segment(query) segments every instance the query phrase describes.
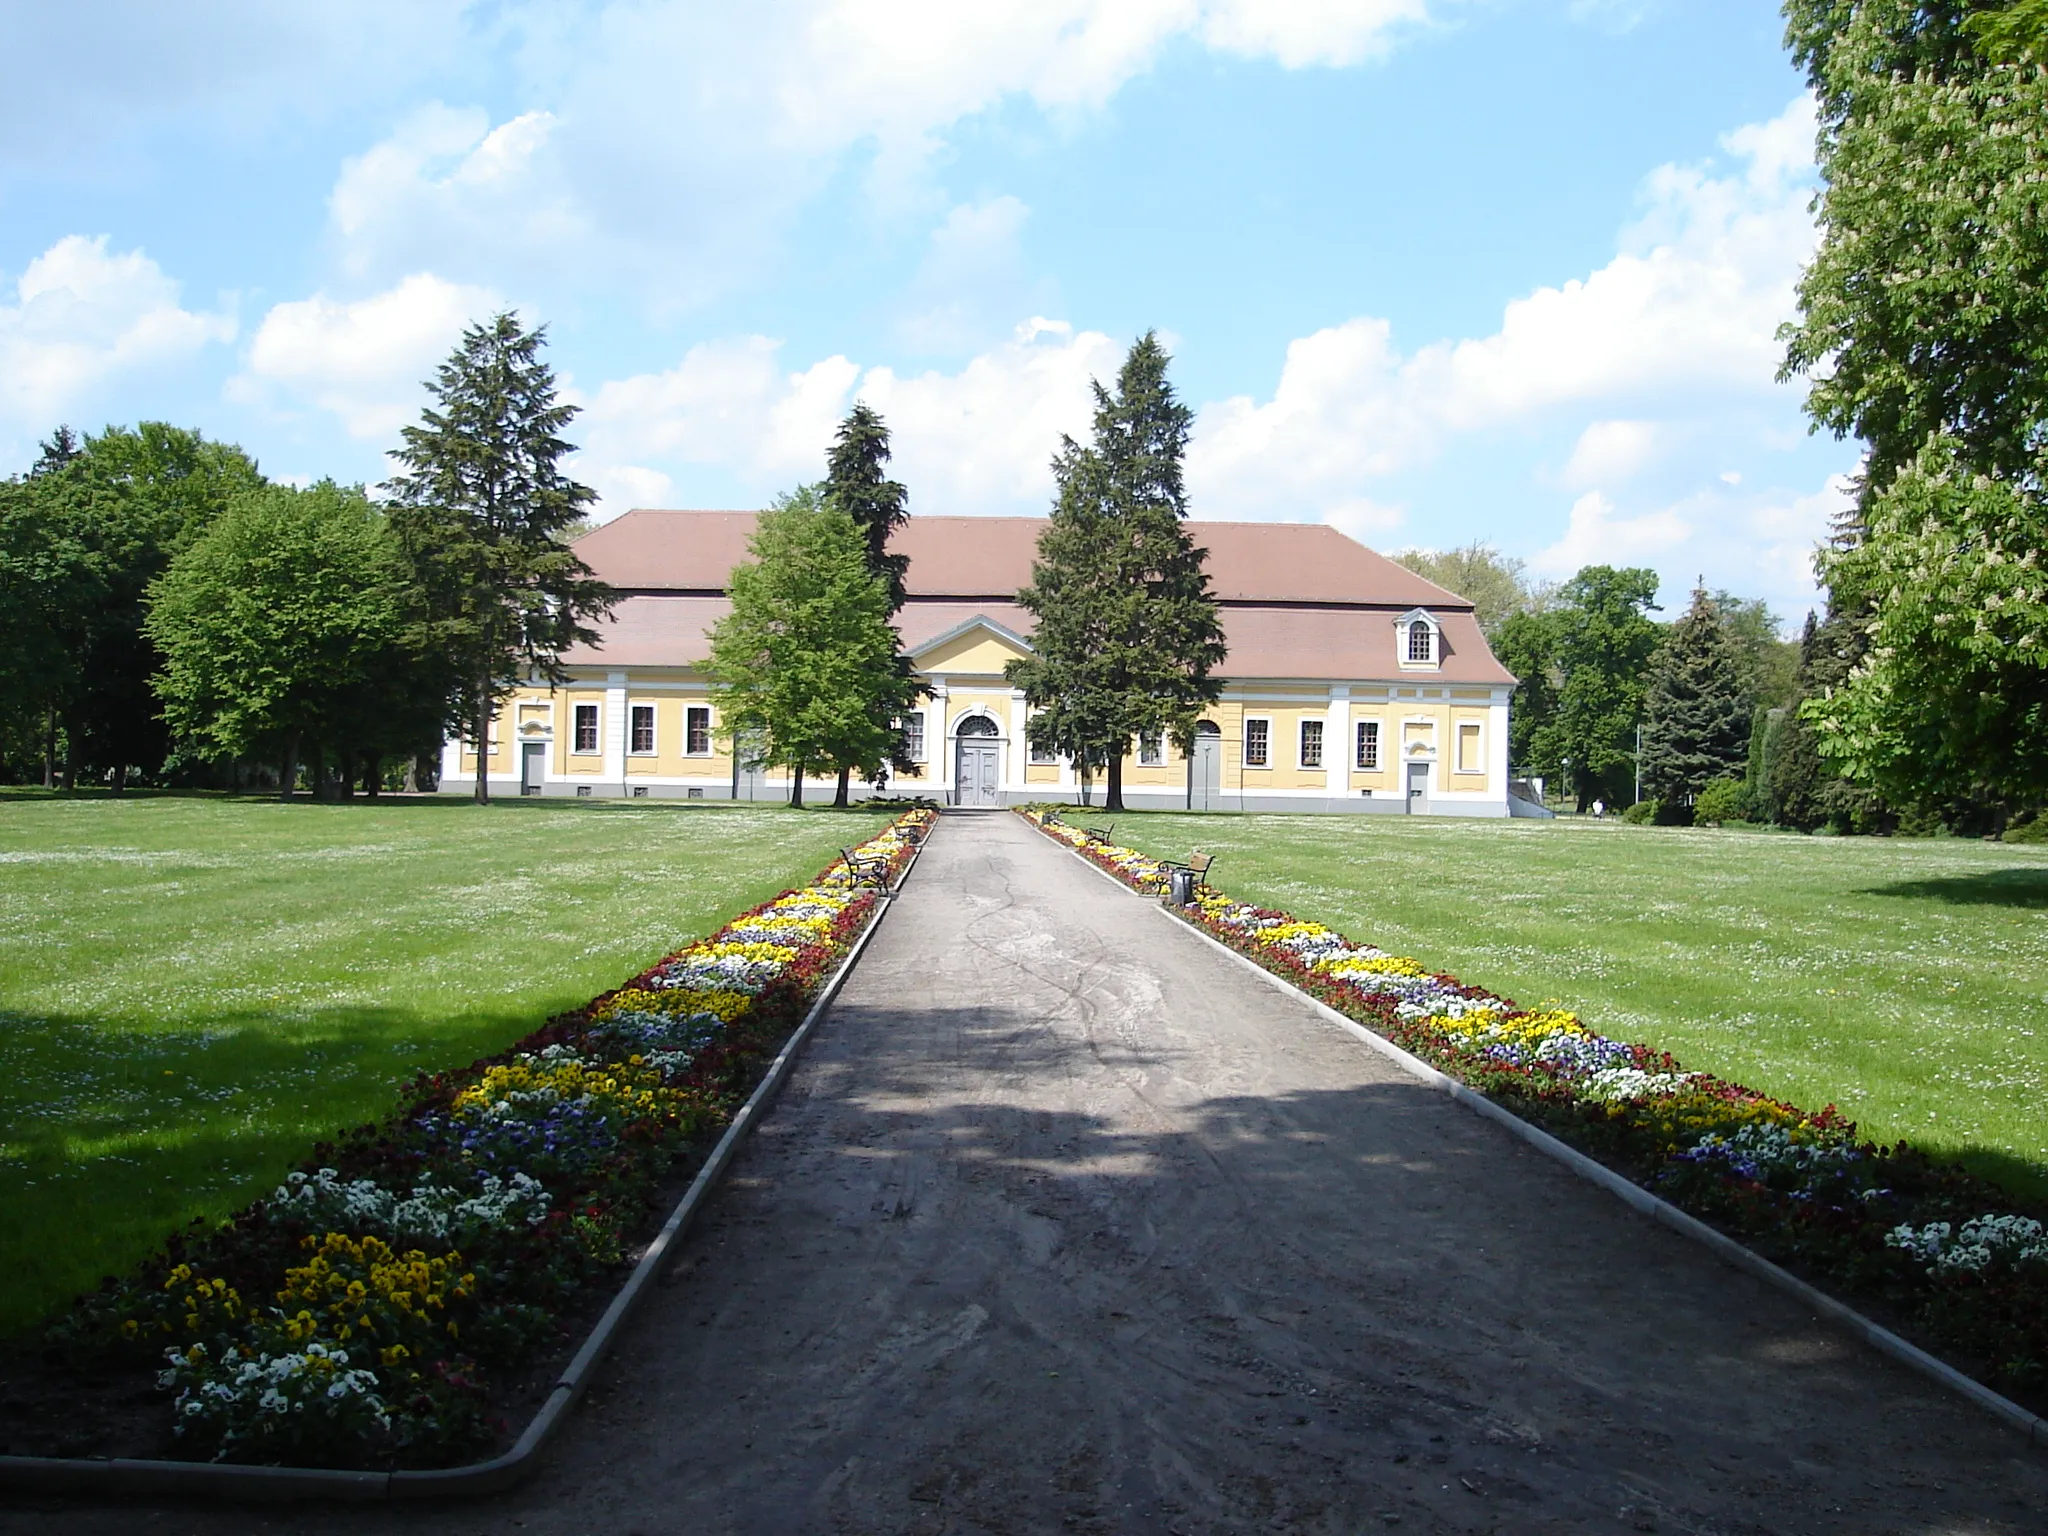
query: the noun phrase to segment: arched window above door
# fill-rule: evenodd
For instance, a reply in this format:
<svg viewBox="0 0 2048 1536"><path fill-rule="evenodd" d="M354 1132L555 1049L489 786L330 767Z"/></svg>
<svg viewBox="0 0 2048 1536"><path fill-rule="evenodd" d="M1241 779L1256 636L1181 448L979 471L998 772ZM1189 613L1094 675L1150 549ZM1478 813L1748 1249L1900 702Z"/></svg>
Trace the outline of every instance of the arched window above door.
<svg viewBox="0 0 2048 1536"><path fill-rule="evenodd" d="M961 719L956 726L956 734L961 737L995 737L1000 735L1000 730L995 721L983 715L971 715Z"/></svg>

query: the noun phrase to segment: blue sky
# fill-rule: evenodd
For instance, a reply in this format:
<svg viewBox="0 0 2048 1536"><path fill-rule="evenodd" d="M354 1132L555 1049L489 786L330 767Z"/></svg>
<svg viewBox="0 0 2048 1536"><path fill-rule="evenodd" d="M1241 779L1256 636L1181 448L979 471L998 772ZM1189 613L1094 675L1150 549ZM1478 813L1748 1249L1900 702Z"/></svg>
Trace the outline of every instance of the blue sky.
<svg viewBox="0 0 2048 1536"><path fill-rule="evenodd" d="M1769 600L1790 623L1813 595L1807 557L1856 462L1855 446L1806 434L1798 388L1773 379L1797 271L1811 251L1811 116L1773 5L1750 0L1061 0L971 5L859 0L534 5L381 0L317 8L226 0L199 9L0 2L0 472L23 468L52 427L163 417L245 445L273 475L373 481L462 324L506 305L550 326L551 358L580 403L578 470L614 513L632 505L745 506L818 473L833 424L863 395L887 415L918 512L1042 512L1058 433L1086 430L1088 386L1148 326L1169 337L1178 388L1199 415L1188 471L1196 517L1330 521L1381 549L1487 540L1558 578L1591 561L1654 565L1672 606L1696 577Z"/></svg>

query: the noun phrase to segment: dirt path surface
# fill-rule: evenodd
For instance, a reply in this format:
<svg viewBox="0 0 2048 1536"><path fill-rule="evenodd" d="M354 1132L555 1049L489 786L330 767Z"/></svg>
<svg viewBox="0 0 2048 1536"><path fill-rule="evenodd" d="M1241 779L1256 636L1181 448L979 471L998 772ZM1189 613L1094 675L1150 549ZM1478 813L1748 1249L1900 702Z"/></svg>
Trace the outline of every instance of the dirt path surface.
<svg viewBox="0 0 2048 1536"><path fill-rule="evenodd" d="M542 1472L519 1492L480 1504L415 1509L247 1511L49 1504L0 1512L5 1532L513 1531L581 1536L668 1532L1365 1531L1972 1532L2048 1530L2048 1459L1964 1404L1803 1315L1797 1307L1429 1091L1009 815L949 816L779 1102Z"/></svg>

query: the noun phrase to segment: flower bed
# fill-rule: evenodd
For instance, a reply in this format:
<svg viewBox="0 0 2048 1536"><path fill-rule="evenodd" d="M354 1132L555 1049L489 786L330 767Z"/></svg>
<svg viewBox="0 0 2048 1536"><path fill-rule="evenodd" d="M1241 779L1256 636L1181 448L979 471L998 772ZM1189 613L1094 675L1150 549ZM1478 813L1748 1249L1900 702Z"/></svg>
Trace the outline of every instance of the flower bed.
<svg viewBox="0 0 2048 1536"><path fill-rule="evenodd" d="M1180 916L1329 1006L1772 1259L1884 1315L1892 1324L2038 1412L2048 1405L2048 1228L1994 1184L1908 1147L1872 1145L1832 1106L1810 1112L1703 1072L1686 1070L1665 1051L1603 1037L1566 1010L1533 1010L1327 928L1205 889ZM1132 849L1100 844L1048 811L1029 809L1025 818L1139 892L1164 893L1166 866Z"/></svg>
<svg viewBox="0 0 2048 1536"><path fill-rule="evenodd" d="M81 1374L130 1399L153 1377L164 1452L183 1458L351 1467L447 1466L483 1453L503 1436L502 1384L571 1343L563 1324L610 1291L683 1153L725 1126L865 923L877 898L837 862L811 884L766 903L490 1059L413 1082L398 1113L326 1147L273 1193L223 1222L175 1236L160 1257L80 1300L48 1333L48 1359L63 1374ZM934 813L913 810L855 851L900 872Z"/></svg>

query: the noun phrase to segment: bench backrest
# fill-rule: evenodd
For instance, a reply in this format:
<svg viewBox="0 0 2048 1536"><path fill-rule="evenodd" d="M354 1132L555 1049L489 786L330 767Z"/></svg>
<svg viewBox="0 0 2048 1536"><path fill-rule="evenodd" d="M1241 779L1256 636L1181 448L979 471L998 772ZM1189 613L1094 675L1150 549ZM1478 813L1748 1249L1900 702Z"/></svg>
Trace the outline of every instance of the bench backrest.
<svg viewBox="0 0 2048 1536"><path fill-rule="evenodd" d="M1214 855L1197 851L1192 853L1188 862L1188 868L1198 877L1205 876L1214 861Z"/></svg>

